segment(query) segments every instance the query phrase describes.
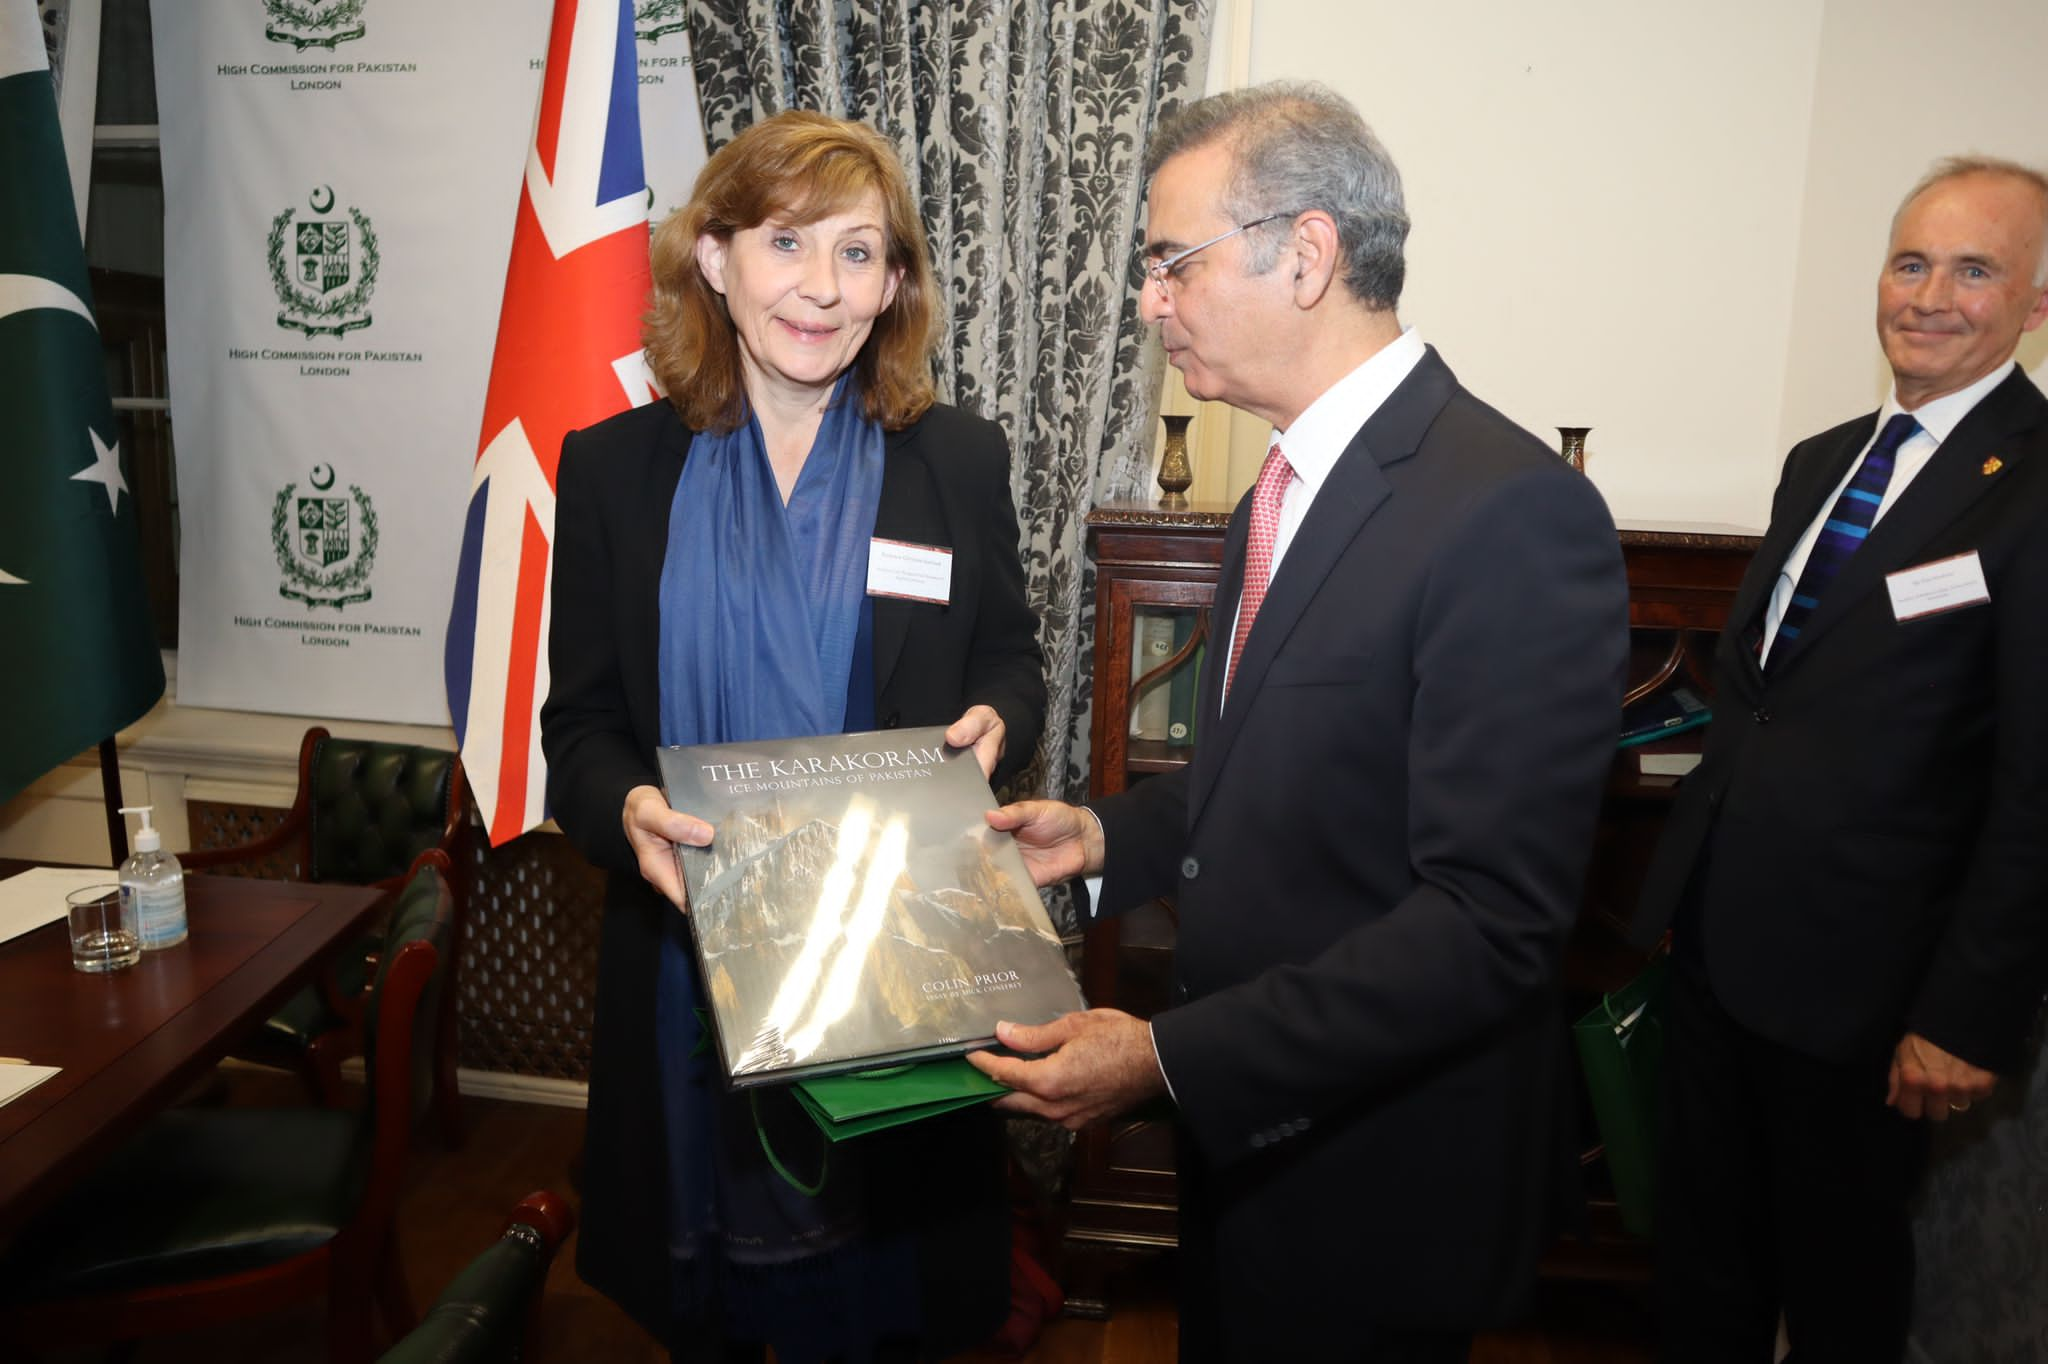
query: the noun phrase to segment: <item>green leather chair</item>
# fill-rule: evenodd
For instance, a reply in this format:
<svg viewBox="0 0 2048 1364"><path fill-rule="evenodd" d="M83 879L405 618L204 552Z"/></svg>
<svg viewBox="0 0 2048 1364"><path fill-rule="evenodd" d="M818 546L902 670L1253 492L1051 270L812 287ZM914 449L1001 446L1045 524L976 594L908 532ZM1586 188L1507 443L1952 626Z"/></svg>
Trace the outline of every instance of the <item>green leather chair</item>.
<svg viewBox="0 0 2048 1364"><path fill-rule="evenodd" d="M187 870L381 886L396 892L417 856L437 847L457 866L463 784L460 756L440 749L336 738L315 726L302 739L296 797L282 824L267 835L243 844L180 855ZM318 984L296 993L270 1020L233 1050L237 1057L300 1072L317 1101L334 1108L347 1105L340 1065L361 1051L362 993L368 982L367 959L376 946L373 936L338 952ZM451 1147L461 1144L457 1066L457 972L466 915L465 880L456 875L451 884L455 907L447 955L450 984L443 992L436 1033L434 1109L443 1138Z"/></svg>
<svg viewBox="0 0 2048 1364"><path fill-rule="evenodd" d="M555 1252L575 1226L575 1214L566 1202L549 1191L529 1193L513 1210L498 1241L474 1259L448 1286L417 1327L380 1358L380 1364L494 1364L498 1361L517 1361L522 1357Z"/></svg>
<svg viewBox="0 0 2048 1364"><path fill-rule="evenodd" d="M0 1358L16 1358L19 1349L142 1339L267 1313L286 1303L326 1296L328 1358L338 1364L358 1364L371 1358L376 1308L393 1336L416 1325L397 1251L394 1220L404 1163L432 1076L432 1033L452 918L445 854L430 849L398 898L379 948L364 1031L370 1088L361 1110L190 1108L166 1111L18 1234L0 1268Z"/></svg>

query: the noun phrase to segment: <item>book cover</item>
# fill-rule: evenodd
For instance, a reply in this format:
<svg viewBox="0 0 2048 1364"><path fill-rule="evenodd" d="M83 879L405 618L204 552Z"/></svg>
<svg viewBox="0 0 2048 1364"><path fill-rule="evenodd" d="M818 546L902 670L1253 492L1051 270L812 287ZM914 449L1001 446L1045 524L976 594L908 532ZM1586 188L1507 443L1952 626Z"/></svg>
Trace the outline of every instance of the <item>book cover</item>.
<svg viewBox="0 0 2048 1364"><path fill-rule="evenodd" d="M678 848L697 954L722 1062L733 1088L957 1054L991 1045L998 1019L1038 1024L1085 1006L1065 954L1011 837L987 828L982 814L997 804L970 751L946 749L941 726L860 734L663 749L657 754L669 804L714 825L709 848Z"/></svg>
<svg viewBox="0 0 2048 1364"><path fill-rule="evenodd" d="M1664 692L1660 692L1624 709L1619 745L1626 747L1668 737L1705 725L1712 720L1712 712L1707 703L1689 688L1678 687Z"/></svg>

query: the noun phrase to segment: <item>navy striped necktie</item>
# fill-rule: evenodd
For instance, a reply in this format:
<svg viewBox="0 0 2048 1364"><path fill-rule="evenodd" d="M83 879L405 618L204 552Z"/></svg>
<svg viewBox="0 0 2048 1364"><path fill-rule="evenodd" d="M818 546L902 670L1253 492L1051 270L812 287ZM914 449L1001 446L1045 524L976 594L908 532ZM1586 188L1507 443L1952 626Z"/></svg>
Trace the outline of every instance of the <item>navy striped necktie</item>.
<svg viewBox="0 0 2048 1364"><path fill-rule="evenodd" d="M1830 582L1868 536L1892 477L1897 450L1920 428L1914 416L1901 412L1890 419L1835 502L1820 530L1779 624L1769 659L1776 660L1796 638Z"/></svg>

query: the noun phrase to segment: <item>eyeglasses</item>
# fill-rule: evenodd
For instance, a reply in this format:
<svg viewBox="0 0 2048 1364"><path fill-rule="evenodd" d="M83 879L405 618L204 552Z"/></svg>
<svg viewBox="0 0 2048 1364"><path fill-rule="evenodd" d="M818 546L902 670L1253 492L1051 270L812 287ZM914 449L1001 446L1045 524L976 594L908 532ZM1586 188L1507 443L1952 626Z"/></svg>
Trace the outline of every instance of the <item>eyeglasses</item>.
<svg viewBox="0 0 2048 1364"><path fill-rule="evenodd" d="M1219 235L1142 266L1147 282L1158 285L1164 292L1179 282L1184 265L1196 254L1229 238L1274 221L1297 216L1298 211L1284 211L1270 214L1239 225Z"/></svg>

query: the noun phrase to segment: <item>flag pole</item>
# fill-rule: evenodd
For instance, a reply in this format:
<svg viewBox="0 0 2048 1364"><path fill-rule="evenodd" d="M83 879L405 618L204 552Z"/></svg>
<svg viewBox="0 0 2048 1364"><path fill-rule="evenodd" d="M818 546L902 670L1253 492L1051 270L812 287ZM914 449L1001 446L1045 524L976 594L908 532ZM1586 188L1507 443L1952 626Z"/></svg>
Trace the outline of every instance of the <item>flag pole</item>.
<svg viewBox="0 0 2048 1364"><path fill-rule="evenodd" d="M122 791L115 736L109 735L99 743L99 755L112 866L118 867L129 858L125 821L120 811L123 804Z"/></svg>

